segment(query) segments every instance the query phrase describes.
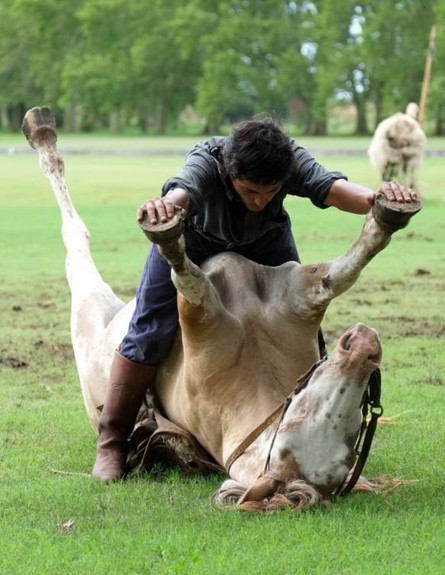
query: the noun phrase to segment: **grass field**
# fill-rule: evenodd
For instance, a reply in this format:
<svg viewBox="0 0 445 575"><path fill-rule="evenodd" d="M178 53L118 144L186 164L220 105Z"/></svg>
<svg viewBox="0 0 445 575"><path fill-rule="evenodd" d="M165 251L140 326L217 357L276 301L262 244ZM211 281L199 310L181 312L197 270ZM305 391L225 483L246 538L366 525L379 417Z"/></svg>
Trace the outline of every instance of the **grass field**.
<svg viewBox="0 0 445 575"><path fill-rule="evenodd" d="M360 320L380 331L384 353L382 399L386 416L400 416L394 423L380 426L365 470L367 476L384 475L418 481L381 496L354 495L301 515L286 511L268 516L216 510L209 500L222 478L182 478L175 472L105 486L89 477L94 455L95 439L86 418L71 349L69 330L70 297L64 274L64 251L60 234L60 217L48 183L39 171L37 154L0 154L0 240L2 259L0 270L0 465L0 575L62 574L122 575L145 574L352 574L440 574L444 572L445 540L445 344L445 195L442 188L445 172L443 158L426 157L419 174L425 208L364 271L357 284L329 307L324 326L329 348L348 325ZM73 200L91 232L93 257L104 277L124 299L130 299L136 289L148 246L134 222L135 209L141 201L158 193L163 180L178 169L190 141L173 141L114 139L59 136L61 150L121 149L121 155L66 154L66 176ZM364 218L329 210L319 211L303 200L289 199L287 203L301 255L305 263L332 259L348 248L360 230ZM341 140L324 144L311 142L319 160L328 167L342 170L352 179L375 188L378 179L364 154L346 155L344 149L365 150L365 141ZM0 146L25 147L21 138L0 136ZM131 150L145 150L146 144L166 155L132 155Z"/></svg>

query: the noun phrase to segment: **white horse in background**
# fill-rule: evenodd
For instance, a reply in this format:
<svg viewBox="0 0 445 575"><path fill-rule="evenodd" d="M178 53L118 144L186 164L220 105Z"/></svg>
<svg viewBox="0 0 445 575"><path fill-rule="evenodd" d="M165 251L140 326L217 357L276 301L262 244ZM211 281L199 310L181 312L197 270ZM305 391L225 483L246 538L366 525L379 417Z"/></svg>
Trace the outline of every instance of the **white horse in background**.
<svg viewBox="0 0 445 575"><path fill-rule="evenodd" d="M378 170L383 181L398 180L403 184L418 191L417 173L427 141L426 136L417 119L418 113L418 106L414 103L409 103L405 113L398 112L380 122L375 131L368 152L371 163Z"/></svg>

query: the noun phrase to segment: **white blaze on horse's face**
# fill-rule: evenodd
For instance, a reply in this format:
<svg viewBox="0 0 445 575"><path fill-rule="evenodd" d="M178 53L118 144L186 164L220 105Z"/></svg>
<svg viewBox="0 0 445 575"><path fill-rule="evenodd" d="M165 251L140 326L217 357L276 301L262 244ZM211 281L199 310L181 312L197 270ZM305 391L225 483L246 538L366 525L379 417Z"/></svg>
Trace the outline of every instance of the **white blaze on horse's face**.
<svg viewBox="0 0 445 575"><path fill-rule="evenodd" d="M298 477L304 479L325 494L330 494L344 481L354 462L354 447L361 424L361 405L370 375L380 364L382 353L378 334L375 330L358 323L341 337L331 357L314 372L306 388L294 397L281 423L271 452L270 467L270 474L285 481L291 480Z"/></svg>

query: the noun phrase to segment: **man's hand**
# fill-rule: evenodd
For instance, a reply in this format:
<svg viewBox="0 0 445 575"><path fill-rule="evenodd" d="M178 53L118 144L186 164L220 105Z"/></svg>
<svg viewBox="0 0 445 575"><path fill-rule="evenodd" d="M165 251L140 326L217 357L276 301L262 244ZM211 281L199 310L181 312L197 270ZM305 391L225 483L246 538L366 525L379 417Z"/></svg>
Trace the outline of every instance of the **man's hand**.
<svg viewBox="0 0 445 575"><path fill-rule="evenodd" d="M417 201L418 197L416 193L413 189L405 187L400 184L396 182L383 182L377 192L382 194L390 201L396 201L400 202L411 203Z"/></svg>
<svg viewBox="0 0 445 575"><path fill-rule="evenodd" d="M146 202L140 206L137 211L137 219L140 223L146 215L150 224L165 223L175 215L175 204L167 197L163 198L155 198Z"/></svg>
<svg viewBox="0 0 445 575"><path fill-rule="evenodd" d="M181 188L172 188L163 198L159 197L149 200L140 206L137 211L137 221L141 222L147 215L148 223L154 225L158 223L165 223L174 217L175 211L178 207L182 209L182 216L185 217L189 202L189 197L187 192Z"/></svg>

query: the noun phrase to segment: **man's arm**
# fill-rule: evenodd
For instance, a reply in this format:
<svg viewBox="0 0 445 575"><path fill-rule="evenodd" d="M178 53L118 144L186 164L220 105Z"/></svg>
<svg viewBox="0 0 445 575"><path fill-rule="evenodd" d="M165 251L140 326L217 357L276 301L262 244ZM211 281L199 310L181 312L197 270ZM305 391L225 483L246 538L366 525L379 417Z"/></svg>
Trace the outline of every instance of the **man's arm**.
<svg viewBox="0 0 445 575"><path fill-rule="evenodd" d="M374 191L361 185L353 183L343 179L339 179L334 181L325 200L325 204L329 206L333 206L343 211L358 214L366 214L371 208L374 202L376 194ZM395 182L383 182L377 192L382 194L391 201L405 202L409 203L417 200L417 195L412 189L406 188Z"/></svg>
<svg viewBox="0 0 445 575"><path fill-rule="evenodd" d="M147 214L149 222L153 224L160 222L165 223L174 216L175 210L175 206L180 206L186 213L189 203L189 196L187 191L181 188L172 188L163 198L159 197L149 200L140 206L137 211L137 220L140 221L143 219L145 214Z"/></svg>

